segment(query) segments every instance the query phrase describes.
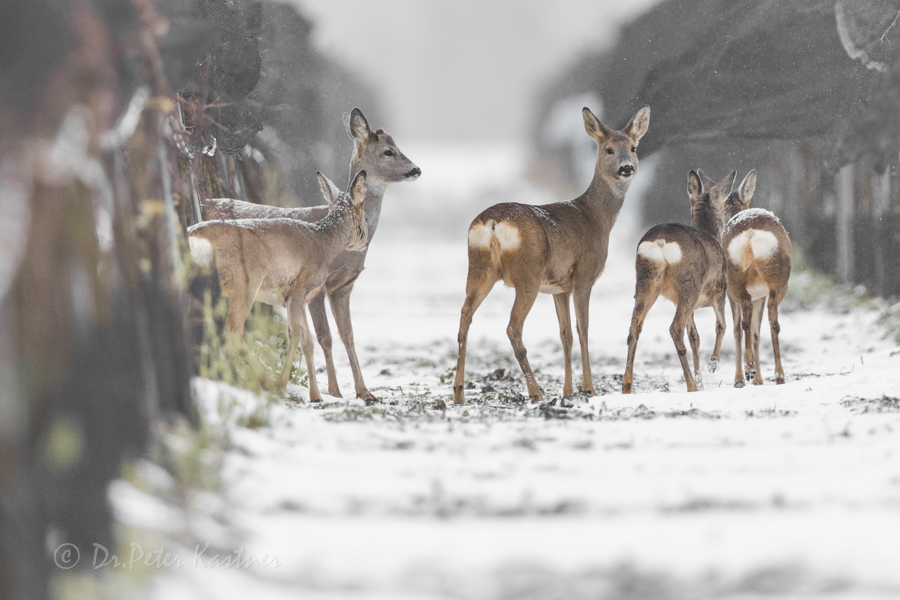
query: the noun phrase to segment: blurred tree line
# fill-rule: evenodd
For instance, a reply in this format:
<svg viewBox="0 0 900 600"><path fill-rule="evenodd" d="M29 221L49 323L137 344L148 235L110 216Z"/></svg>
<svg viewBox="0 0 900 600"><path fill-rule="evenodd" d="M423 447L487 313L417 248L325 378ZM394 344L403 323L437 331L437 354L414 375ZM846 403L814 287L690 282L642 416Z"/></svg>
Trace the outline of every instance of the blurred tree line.
<svg viewBox="0 0 900 600"><path fill-rule="evenodd" d="M684 186L687 170L700 167L715 177L737 168L741 176L754 167L760 172L753 205L771 209L783 219L794 243L802 246L809 262L848 283L864 283L881 296L900 295L900 272L889 267L889 257L900 255L900 35L900 0L801 0L793 3L774 0L666 0L623 28L617 42L608 50L584 55L545 90L540 114L548 115L567 98L590 92L602 99L603 117L611 126L621 126L643 103L652 106L651 130L641 143L641 157L658 153L656 174L642 211L646 222L690 221ZM546 164L567 149L546 126L538 129L535 142Z"/></svg>
<svg viewBox="0 0 900 600"><path fill-rule="evenodd" d="M0 7L0 287L0 598L47 598L51 582L73 557L55 552L61 544L71 544L83 559L77 568L89 571L94 544L116 547L106 488L128 459L141 456L168 422L196 422L189 383L194 370L184 288L184 229L197 219L198 198L225 194L290 203L319 199L314 174L319 168L337 179L349 161L339 150L349 146L339 117L353 105L372 106L371 92L344 68L315 51L310 42L312 24L290 4L258 0L6 0Z"/></svg>

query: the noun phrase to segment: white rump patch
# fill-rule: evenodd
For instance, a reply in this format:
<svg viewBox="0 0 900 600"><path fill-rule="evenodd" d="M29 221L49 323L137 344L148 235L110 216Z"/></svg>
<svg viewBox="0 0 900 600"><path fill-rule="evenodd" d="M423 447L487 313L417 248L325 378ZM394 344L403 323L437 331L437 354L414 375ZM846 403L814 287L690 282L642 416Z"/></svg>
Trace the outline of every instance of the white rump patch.
<svg viewBox="0 0 900 600"><path fill-rule="evenodd" d="M652 241L646 241L641 243L638 247L637 254L655 263L677 264L682 259L682 252L680 246L677 242L667 242L663 239L659 239Z"/></svg>
<svg viewBox="0 0 900 600"><path fill-rule="evenodd" d="M470 247L478 247L489 248L492 235L492 226L485 223L478 223L471 226L468 233L468 242Z"/></svg>
<svg viewBox="0 0 900 600"><path fill-rule="evenodd" d="M506 222L501 222L496 224L494 232L500 245L501 249L505 251L518 249L521 239L519 231L514 225Z"/></svg>
<svg viewBox="0 0 900 600"><path fill-rule="evenodd" d="M489 248L492 239L496 238L501 250L505 251L517 249L521 242L521 237L519 231L514 224L503 222L497 223L492 219L484 223L478 223L474 224L469 228L468 241L470 247L476 247Z"/></svg>
<svg viewBox="0 0 900 600"><path fill-rule="evenodd" d="M214 257L213 249L211 243L206 239L201 237L189 236L189 242L190 252L196 264L202 268L208 268L212 266Z"/></svg>
<svg viewBox="0 0 900 600"><path fill-rule="evenodd" d="M741 233L730 241L728 248L728 253L730 261L737 266L741 266L745 250L749 244L753 258L766 259L772 256L778 248L778 240L774 234L768 231L762 230L750 229Z"/></svg>

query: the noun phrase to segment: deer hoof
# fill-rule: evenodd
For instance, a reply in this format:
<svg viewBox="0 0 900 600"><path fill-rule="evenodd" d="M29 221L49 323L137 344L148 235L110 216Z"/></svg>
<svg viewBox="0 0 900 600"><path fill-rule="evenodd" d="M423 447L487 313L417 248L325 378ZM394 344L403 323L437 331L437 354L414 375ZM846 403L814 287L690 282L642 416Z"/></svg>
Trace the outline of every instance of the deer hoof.
<svg viewBox="0 0 900 600"><path fill-rule="evenodd" d="M785 384L785 376L782 374L776 374L776 384L781 385L781 384Z"/></svg>
<svg viewBox="0 0 900 600"><path fill-rule="evenodd" d="M357 391L357 398L364 400L367 404L370 402L380 402L380 400L376 397L369 391L364 388L360 391Z"/></svg>
<svg viewBox="0 0 900 600"><path fill-rule="evenodd" d="M711 356L709 360L707 367L710 373L715 373L719 364L719 358L715 356Z"/></svg>
<svg viewBox="0 0 900 600"><path fill-rule="evenodd" d="M364 399L365 406L371 406L379 404L381 404L381 400L373 396L368 398Z"/></svg>
<svg viewBox="0 0 900 600"><path fill-rule="evenodd" d="M747 369L746 373L745 374L745 379L748 381L752 381L756 375L756 370L754 369Z"/></svg>
<svg viewBox="0 0 900 600"><path fill-rule="evenodd" d="M632 392L632 384L630 383L623 383L622 390L622 394L631 394Z"/></svg>
<svg viewBox="0 0 900 600"><path fill-rule="evenodd" d="M737 388L743 388L745 385L743 379L741 379L734 382L734 387Z"/></svg>

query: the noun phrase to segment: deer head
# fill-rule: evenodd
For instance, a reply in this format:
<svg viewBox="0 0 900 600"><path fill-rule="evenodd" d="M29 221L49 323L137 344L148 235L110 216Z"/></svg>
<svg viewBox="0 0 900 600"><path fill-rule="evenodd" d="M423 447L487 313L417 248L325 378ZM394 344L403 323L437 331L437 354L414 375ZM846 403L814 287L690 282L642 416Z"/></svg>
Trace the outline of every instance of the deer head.
<svg viewBox="0 0 900 600"><path fill-rule="evenodd" d="M649 106L643 106L621 131L613 131L601 122L587 107L583 108L583 118L586 131L598 144L598 163L597 172L605 179L615 184L630 183L636 173L638 165L637 149L639 141L648 130L649 124L650 110Z"/></svg>
<svg viewBox="0 0 900 600"><path fill-rule="evenodd" d="M395 182L416 180L421 174L421 170L404 155L399 149L391 136L382 129L378 129L373 132L359 108L354 108L351 113L344 115L345 129L355 144L354 153L351 163L365 168L371 180L382 187Z"/></svg>
<svg viewBox="0 0 900 600"><path fill-rule="evenodd" d="M725 206L726 220L729 220L738 213L749 208L756 187L757 171L751 170L745 177L738 189L731 194L726 201Z"/></svg>

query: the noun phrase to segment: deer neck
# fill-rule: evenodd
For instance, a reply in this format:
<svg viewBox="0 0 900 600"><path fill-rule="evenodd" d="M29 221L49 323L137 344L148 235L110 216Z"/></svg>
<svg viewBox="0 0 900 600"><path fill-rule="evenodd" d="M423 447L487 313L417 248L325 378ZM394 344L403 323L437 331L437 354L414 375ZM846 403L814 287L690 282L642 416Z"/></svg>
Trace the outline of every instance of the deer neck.
<svg viewBox="0 0 900 600"><path fill-rule="evenodd" d="M625 196L631 182L620 182L610 181L604 177L598 166L595 170L594 176L590 185L583 195L575 200L576 204L580 204L587 214L596 222L597 226L609 233L615 223L617 216L623 205Z"/></svg>
<svg viewBox="0 0 900 600"><path fill-rule="evenodd" d="M326 217L313 225L319 225L319 229L328 239L328 248L329 262L349 245L350 239L352 235L352 223L349 222L353 219L350 207L341 206L330 212Z"/></svg>
<svg viewBox="0 0 900 600"><path fill-rule="evenodd" d="M364 200L364 207L368 231L368 238L371 240L378 226L386 184L377 181L375 177L369 177L367 191ZM366 169L366 165L354 155L351 165L350 174L351 180L359 170ZM371 170L366 171L371 173Z"/></svg>
<svg viewBox="0 0 900 600"><path fill-rule="evenodd" d="M717 240L721 240L722 229L724 225L722 213L713 207L709 202L701 201L699 205L694 208L692 216L692 225L696 228L708 232Z"/></svg>

